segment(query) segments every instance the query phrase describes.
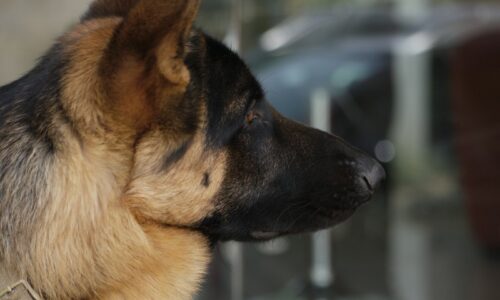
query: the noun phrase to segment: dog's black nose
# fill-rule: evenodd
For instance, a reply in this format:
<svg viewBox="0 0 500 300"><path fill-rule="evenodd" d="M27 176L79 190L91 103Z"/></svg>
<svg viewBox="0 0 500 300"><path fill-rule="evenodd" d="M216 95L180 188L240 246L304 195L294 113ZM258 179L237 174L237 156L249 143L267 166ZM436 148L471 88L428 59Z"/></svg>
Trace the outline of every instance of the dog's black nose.
<svg viewBox="0 0 500 300"><path fill-rule="evenodd" d="M386 178L386 173L384 169L380 163L374 159L370 158L364 158L362 164L363 172L362 170L361 175L368 188L373 193L378 187L382 181Z"/></svg>

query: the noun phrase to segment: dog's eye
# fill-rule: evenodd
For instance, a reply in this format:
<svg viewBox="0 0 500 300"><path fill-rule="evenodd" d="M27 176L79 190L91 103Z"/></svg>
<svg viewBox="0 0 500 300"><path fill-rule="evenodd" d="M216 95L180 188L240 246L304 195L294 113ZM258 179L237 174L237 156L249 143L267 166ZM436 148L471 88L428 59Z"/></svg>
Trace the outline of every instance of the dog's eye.
<svg viewBox="0 0 500 300"><path fill-rule="evenodd" d="M245 121L246 123L246 125L251 125L257 120L261 118L260 114L254 110L252 110L247 113Z"/></svg>
<svg viewBox="0 0 500 300"><path fill-rule="evenodd" d="M247 113L245 117L245 126L249 126L253 124L255 121L260 119L261 117L260 113L255 109L256 103L255 99L250 105L248 109Z"/></svg>

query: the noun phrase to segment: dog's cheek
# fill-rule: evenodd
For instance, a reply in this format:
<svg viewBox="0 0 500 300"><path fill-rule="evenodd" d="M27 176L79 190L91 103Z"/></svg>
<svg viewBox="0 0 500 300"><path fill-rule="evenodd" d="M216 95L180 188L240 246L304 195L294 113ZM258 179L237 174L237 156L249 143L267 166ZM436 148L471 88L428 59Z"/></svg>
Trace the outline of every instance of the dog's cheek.
<svg viewBox="0 0 500 300"><path fill-rule="evenodd" d="M149 137L138 146L132 179L125 197L125 203L140 220L157 222L165 225L182 226L191 226L213 214L216 209L215 196L220 190L225 175L227 156L224 151L207 150L201 135L195 135L182 157L171 163L166 167L162 165L165 159L165 153L175 152L176 146L162 139L163 134L157 132Z"/></svg>

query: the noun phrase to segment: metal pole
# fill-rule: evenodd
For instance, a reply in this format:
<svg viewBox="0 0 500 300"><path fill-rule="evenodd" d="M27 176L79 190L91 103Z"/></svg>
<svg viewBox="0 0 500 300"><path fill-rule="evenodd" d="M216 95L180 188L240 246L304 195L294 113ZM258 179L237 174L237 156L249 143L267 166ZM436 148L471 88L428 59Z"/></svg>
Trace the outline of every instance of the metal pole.
<svg viewBox="0 0 500 300"><path fill-rule="evenodd" d="M392 292L396 299L411 300L428 299L430 295L428 276L429 272L428 258L430 249L429 243L430 237L426 229L420 224L407 217L415 203L421 200L418 192L422 183L427 180L429 156L428 158L430 134L429 121L432 81L431 74L432 60L431 51L434 45L432 33L423 31L406 37L400 40L393 49L395 94L396 98L393 127L391 134L398 150L398 155L395 162L395 177L400 181L391 192L390 205L392 226L389 230L390 248L390 280ZM397 0L395 8L400 19L410 23L423 19L429 11L432 4L432 0ZM406 192L408 185L412 185L411 193Z"/></svg>
<svg viewBox="0 0 500 300"><path fill-rule="evenodd" d="M395 113L397 117L394 123L392 135L399 153L395 163L396 178L400 180L399 186L403 185L391 193L390 207L393 225L390 230L391 260L390 280L396 299L407 300L429 299L429 267L428 263L429 249L429 234L425 227L407 217L415 203L420 201L422 196L415 193L401 197L406 185L411 184L413 190L419 190L427 178L429 167L429 159L428 152L430 147L429 108L431 101L431 51L434 44L432 34L425 32L420 32L398 41L394 49L394 76L396 99Z"/></svg>
<svg viewBox="0 0 500 300"><path fill-rule="evenodd" d="M243 252L243 248L241 244L236 242L228 242L224 247L225 253L229 263L230 267L230 300L243 300L244 296L244 273Z"/></svg>
<svg viewBox="0 0 500 300"><path fill-rule="evenodd" d="M230 294L231 300L243 300L244 296L244 273L243 250L241 243L231 242L225 245L225 249L230 265ZM232 0L231 7L231 20L229 29L224 42L234 51L241 54L242 50L242 24L243 0Z"/></svg>
<svg viewBox="0 0 500 300"><path fill-rule="evenodd" d="M310 274L311 282L314 288L323 289L327 288L333 285L335 277L331 262L331 255L332 251L331 246L331 230L324 230L313 235L312 240L312 264ZM313 92L311 99L311 122L313 127L327 132L331 132L331 101L329 93L326 89L318 89Z"/></svg>

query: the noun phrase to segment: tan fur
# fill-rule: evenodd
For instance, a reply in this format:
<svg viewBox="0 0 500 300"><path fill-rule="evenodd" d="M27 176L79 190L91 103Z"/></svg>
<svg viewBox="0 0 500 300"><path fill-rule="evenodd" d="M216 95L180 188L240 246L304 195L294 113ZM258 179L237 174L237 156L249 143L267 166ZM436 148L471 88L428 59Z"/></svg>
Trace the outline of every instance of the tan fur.
<svg viewBox="0 0 500 300"><path fill-rule="evenodd" d="M180 229L151 227L144 226L144 229L150 238L155 248L155 255L152 256L152 260L144 260L141 268L136 269L133 277L125 284L118 284L115 289L111 289L98 296L103 299L171 299L175 300L190 299L199 287L200 279L204 274L210 257L209 250L206 246L207 242L201 234Z"/></svg>
<svg viewBox="0 0 500 300"><path fill-rule="evenodd" d="M226 162L225 153L208 153L204 148L205 141L201 138L201 134L194 137L184 157L167 170L161 171L162 154L173 152L180 144L171 142L161 137L165 134L158 129L147 134L137 148L137 156L130 185L127 194L127 205L133 209L138 216L164 224L180 225L184 226L194 224L211 214L215 209L215 203L211 202L221 185L225 171ZM207 174L210 178L210 183L207 188L202 183ZM163 186L163 189L158 189L158 186Z"/></svg>
<svg viewBox="0 0 500 300"><path fill-rule="evenodd" d="M46 195L49 205L44 213L30 251L23 262L34 285L39 289L47 292L47 296L52 299L91 297L113 298L118 295L123 299L188 299L197 287L209 258L207 242L201 235L192 232L149 225L140 225L120 198L128 179L130 159L125 156L128 151L119 147L112 149L86 139L83 149L77 139L69 139L65 149L72 154L62 153L54 164L54 168L48 178L49 185L54 187Z"/></svg>
<svg viewBox="0 0 500 300"><path fill-rule="evenodd" d="M223 153L206 153L203 148L203 140L200 134L190 137L193 141L186 155L169 170L161 174L157 167L165 155L179 144L179 138L153 125L153 105L145 102L146 92L141 80L152 82L157 75L144 75L144 65L132 56L125 58L113 83L124 88L120 90L106 90L101 79L99 67L112 36L122 19L118 17L88 21L78 26L60 40L71 61L65 73L62 94L63 107L74 125L67 124L57 114L52 121L63 139L59 141L57 155L39 171L44 173L46 189L39 191L39 202L44 204L33 237L22 256L7 257L0 264L6 267L0 271L0 278L29 278L33 286L49 299L189 299L196 290L209 261L208 241L200 233L175 227L198 221L215 209L211 200L219 188L223 179L226 160ZM175 72L181 70L179 79L166 78L181 86L176 93L184 91L190 77L177 64L159 66L160 69L171 68ZM166 86L155 86L156 81L153 86L157 93L164 94L175 100L171 90L165 91ZM209 187L201 185L205 172L210 173L211 183ZM151 125L152 129L139 140L140 132ZM173 225L167 228L156 223Z"/></svg>
<svg viewBox="0 0 500 300"><path fill-rule="evenodd" d="M129 55L121 61L120 70L115 73L112 82L103 82L100 66L105 58L104 53L117 27L123 21L120 17L88 21L78 26L68 34L62 38L66 50L71 58L65 78L64 102L66 110L83 134L104 136L112 127L115 135L118 129L120 134L128 133L132 139L137 128L144 128L153 116L153 104L146 101L146 89L153 85L150 78L143 78L144 65ZM112 86L104 86L108 83Z"/></svg>

